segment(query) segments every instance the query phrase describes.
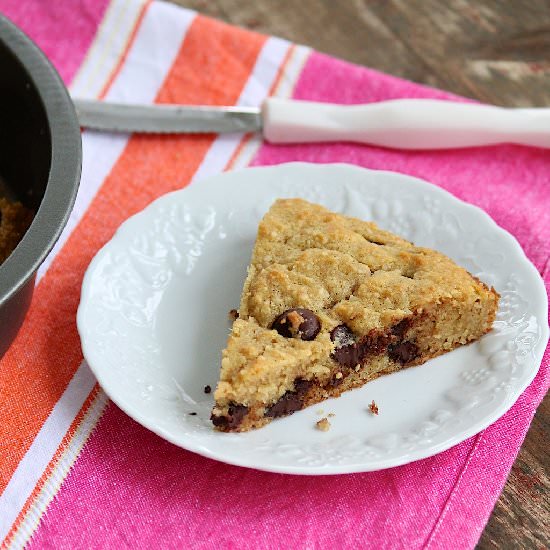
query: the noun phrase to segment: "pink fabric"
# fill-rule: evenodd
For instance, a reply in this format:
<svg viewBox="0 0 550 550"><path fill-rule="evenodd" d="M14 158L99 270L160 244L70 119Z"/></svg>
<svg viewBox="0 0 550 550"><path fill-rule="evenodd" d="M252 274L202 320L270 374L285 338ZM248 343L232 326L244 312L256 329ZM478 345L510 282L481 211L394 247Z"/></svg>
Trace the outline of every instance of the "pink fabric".
<svg viewBox="0 0 550 550"><path fill-rule="evenodd" d="M504 417L480 434L441 454L412 464L379 472L316 478L270 474L221 464L176 448L138 425L111 404L47 513L31 545L36 548L115 547L126 545L138 548L159 547L226 548L401 548L474 548L499 495L535 411L549 385L549 354L547 350L538 376ZM372 168L390 169L422 177L487 210L496 221L516 236L549 285L548 265L550 229L550 158L547 151L509 146L457 151L408 153L354 145L263 146L253 163L261 165L297 160L316 162L349 162ZM349 103L397 97L451 97L444 93L315 54L307 62L295 92L295 97Z"/></svg>
<svg viewBox="0 0 550 550"><path fill-rule="evenodd" d="M64 81L69 84L81 63L95 35L99 23L108 4L108 0L49 1L33 0L0 0L0 13L8 17L35 41L56 67Z"/></svg>
<svg viewBox="0 0 550 550"><path fill-rule="evenodd" d="M514 409L484 433L435 457L409 465L374 473L320 477L288 476L261 472L220 464L179 449L152 434L134 422L115 406L111 405L48 512L30 548L70 548L131 546L135 548L166 547L257 549L262 548L365 548L393 550L403 548L474 548L515 457L516 443L522 440L531 416L532 404L524 394Z"/></svg>

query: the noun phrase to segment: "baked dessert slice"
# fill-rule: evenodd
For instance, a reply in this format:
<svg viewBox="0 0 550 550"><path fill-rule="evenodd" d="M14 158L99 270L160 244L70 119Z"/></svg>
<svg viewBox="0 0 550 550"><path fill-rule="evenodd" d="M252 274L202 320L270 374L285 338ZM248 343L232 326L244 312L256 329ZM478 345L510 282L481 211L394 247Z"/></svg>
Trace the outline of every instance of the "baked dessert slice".
<svg viewBox="0 0 550 550"><path fill-rule="evenodd" d="M261 222L242 295L238 319L234 322L222 360L220 378L214 395L215 401L211 419L216 428L223 431L246 431L363 384L381 375L416 365L477 339L490 330L497 310L499 295L441 253L417 246L368 222L333 213L322 207L299 199L276 200Z"/></svg>

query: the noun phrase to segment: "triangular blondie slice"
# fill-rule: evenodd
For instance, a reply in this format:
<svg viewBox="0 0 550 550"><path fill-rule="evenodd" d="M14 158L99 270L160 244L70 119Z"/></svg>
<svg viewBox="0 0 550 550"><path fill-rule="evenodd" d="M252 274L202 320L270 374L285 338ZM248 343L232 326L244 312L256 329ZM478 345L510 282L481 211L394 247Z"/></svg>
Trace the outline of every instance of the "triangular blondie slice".
<svg viewBox="0 0 550 550"><path fill-rule="evenodd" d="M497 310L499 295L441 253L417 246L368 222L333 213L322 207L300 199L276 200L261 222L242 295L239 312L223 354L220 379L216 389L211 421L221 431L246 431L363 384L379 376L413 366L475 340L490 330Z"/></svg>

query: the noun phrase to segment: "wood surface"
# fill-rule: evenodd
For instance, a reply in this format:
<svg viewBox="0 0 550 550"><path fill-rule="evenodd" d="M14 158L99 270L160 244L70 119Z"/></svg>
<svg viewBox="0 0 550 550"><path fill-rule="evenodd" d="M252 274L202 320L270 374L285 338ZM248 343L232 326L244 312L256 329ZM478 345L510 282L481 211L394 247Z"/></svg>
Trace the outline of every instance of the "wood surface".
<svg viewBox="0 0 550 550"><path fill-rule="evenodd" d="M260 32L279 36L343 59L489 103L506 106L550 106L550 0L268 0L172 0L179 4L228 22ZM502 493L478 544L478 549L535 549L550 548L549 448L550 400L548 395L539 408Z"/></svg>

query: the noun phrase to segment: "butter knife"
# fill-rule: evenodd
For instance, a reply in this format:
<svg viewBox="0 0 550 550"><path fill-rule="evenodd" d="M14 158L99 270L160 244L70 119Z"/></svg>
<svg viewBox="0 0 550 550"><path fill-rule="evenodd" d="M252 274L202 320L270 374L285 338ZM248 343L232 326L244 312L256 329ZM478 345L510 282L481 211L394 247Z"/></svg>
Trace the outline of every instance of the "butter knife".
<svg viewBox="0 0 550 550"><path fill-rule="evenodd" d="M266 140L273 143L340 142L345 141L362 143L392 148L420 150L456 148L511 143L548 148L550 144L550 108L506 108L479 104L426 99L398 99L358 105L344 105L285 99L272 97L265 100L261 107L162 105L145 105L114 103L72 98L82 127L114 132L178 133L196 133L261 132Z"/></svg>

